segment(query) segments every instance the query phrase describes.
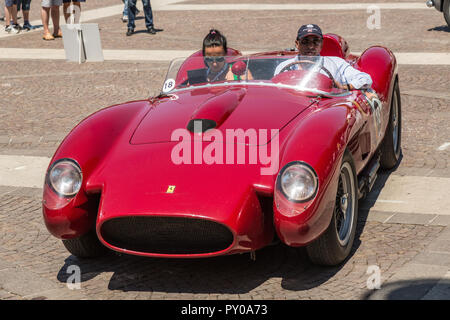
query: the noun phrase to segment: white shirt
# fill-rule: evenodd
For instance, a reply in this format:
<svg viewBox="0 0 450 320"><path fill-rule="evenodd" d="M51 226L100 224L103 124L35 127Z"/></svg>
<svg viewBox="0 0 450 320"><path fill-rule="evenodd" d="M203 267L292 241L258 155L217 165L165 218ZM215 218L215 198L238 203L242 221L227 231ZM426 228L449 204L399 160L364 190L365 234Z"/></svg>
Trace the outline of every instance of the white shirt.
<svg viewBox="0 0 450 320"><path fill-rule="evenodd" d="M372 80L369 74L360 71L352 67L348 62L341 58L337 57L325 56L327 57L320 57L319 65L327 69L331 74L335 80L344 85L351 84L355 89L368 88L372 86ZM275 70L274 75L279 74L283 68L291 63L298 61L299 56L298 55L295 57L287 60L279 64ZM298 70L298 65L293 65L291 70ZM320 73L327 75L325 71L321 69Z"/></svg>

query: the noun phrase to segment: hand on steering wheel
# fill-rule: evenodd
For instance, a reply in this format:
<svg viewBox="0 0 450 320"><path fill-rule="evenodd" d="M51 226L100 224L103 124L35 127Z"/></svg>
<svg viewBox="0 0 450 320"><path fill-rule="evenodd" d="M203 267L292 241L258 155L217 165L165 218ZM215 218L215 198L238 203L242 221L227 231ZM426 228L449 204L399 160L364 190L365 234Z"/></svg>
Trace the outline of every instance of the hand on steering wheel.
<svg viewBox="0 0 450 320"><path fill-rule="evenodd" d="M303 70L301 66L302 63L315 64L317 63L315 61L307 60L300 60L291 63L282 68L282 69L279 73L289 70L290 67L294 65L299 65L300 70ZM338 88L340 88L341 87L337 86L341 84L335 80L332 75L330 71L323 66L320 66L320 69L323 70L332 81L334 86Z"/></svg>

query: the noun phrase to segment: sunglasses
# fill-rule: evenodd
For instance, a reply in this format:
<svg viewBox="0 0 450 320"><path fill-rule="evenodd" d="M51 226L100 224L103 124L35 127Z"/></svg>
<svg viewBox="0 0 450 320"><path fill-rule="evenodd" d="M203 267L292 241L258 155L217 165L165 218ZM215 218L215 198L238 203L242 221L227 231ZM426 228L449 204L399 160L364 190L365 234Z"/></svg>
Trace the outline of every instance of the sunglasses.
<svg viewBox="0 0 450 320"><path fill-rule="evenodd" d="M206 56L208 57L204 57L205 64L206 63L211 64L215 62L216 63L220 63L225 61L225 57L221 56L214 57L212 56Z"/></svg>
<svg viewBox="0 0 450 320"><path fill-rule="evenodd" d="M313 40L303 39L299 42L303 45L308 45L312 43L313 44L316 46L320 45L322 42L322 40L318 38L317 38Z"/></svg>

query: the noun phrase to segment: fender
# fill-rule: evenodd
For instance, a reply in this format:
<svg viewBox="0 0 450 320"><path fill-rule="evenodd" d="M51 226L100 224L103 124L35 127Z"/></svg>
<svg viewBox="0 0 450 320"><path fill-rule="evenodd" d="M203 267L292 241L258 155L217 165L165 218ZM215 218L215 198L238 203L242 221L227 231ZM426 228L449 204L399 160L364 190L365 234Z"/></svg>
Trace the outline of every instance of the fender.
<svg viewBox="0 0 450 320"><path fill-rule="evenodd" d="M61 199L54 193L46 183L44 184L43 213L48 230L56 237L62 239L68 239L80 236L87 232L94 226L98 207L101 186L89 186L88 182L91 175L100 165L102 160L120 137L130 138L138 123L150 109L150 104L149 100L144 100L105 108L91 115L78 124L65 138L51 160L49 167L58 159L67 158L75 160L79 165L83 174L83 180L81 189L75 197L70 199Z"/></svg>
<svg viewBox="0 0 450 320"><path fill-rule="evenodd" d="M310 201L302 203L294 203L287 200L275 185L274 196L274 225L280 239L289 246L303 246L313 241L323 233L330 223L335 202L340 164L349 139L355 131L354 125L356 121L356 111L352 105L347 105L338 105L316 110L303 119L301 123L283 147L283 154L281 158L280 168L293 161L303 161L310 165L317 173L319 184L315 198Z"/></svg>
<svg viewBox="0 0 450 320"><path fill-rule="evenodd" d="M387 48L380 46L372 46L363 52L359 58L357 59L355 67L360 70L367 73L372 77L373 83L372 87L378 94L381 100L385 102L389 100L389 94L393 86L392 79L395 79L395 74L397 74L397 62L393 53Z"/></svg>

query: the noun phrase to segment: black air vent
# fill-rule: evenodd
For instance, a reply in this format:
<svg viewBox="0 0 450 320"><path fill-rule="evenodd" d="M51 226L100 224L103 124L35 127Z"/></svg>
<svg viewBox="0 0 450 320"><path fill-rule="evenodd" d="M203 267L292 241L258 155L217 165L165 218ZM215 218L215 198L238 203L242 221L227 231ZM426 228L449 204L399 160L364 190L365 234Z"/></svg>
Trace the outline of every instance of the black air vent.
<svg viewBox="0 0 450 320"><path fill-rule="evenodd" d="M101 228L101 234L104 240L111 245L123 249L146 253L167 254L198 254L211 253L224 250L233 244L233 236L229 229L222 225L212 221L200 219L173 217L156 217L152 216L138 217L132 216L112 219L105 222Z"/></svg>
<svg viewBox="0 0 450 320"><path fill-rule="evenodd" d="M212 120L206 119L193 119L191 120L190 120L187 126L187 128L190 132L195 133L201 133L205 132L210 129L216 128L216 122Z"/></svg>

